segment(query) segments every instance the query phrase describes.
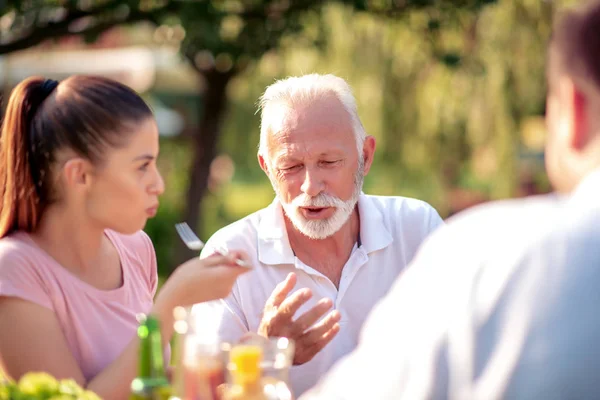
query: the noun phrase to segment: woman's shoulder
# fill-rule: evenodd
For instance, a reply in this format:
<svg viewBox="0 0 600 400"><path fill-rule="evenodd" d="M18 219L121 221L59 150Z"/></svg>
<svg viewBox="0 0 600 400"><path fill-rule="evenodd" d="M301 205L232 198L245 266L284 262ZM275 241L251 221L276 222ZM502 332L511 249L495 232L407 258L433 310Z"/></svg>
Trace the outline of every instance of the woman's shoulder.
<svg viewBox="0 0 600 400"><path fill-rule="evenodd" d="M17 262L21 263L28 262L37 257L38 257L44 254L35 244L26 232L18 232L10 234L10 235L0 239L0 271L5 266Z"/></svg>
<svg viewBox="0 0 600 400"><path fill-rule="evenodd" d="M19 297L41 305L48 308L53 308L48 293L54 280L53 273L53 268L48 268L50 261L47 256L33 241L27 233L19 232L0 239L0 296L6 296Z"/></svg>

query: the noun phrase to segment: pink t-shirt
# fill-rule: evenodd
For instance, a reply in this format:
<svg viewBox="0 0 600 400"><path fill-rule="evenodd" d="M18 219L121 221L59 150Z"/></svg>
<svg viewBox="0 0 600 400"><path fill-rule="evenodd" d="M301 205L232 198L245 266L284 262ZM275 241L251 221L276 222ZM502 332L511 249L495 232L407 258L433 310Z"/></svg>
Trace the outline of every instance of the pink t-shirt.
<svg viewBox="0 0 600 400"><path fill-rule="evenodd" d="M123 286L113 290L100 290L78 279L34 243L28 234L20 231L0 240L0 296L10 296L22 298L52 310L55 314L61 326L71 351L87 380L91 379L115 360L135 337L138 324L135 316L139 313L147 313L151 310L157 286L156 256L150 238L142 231L132 235L124 235L111 231L106 231L107 236L116 248L120 257L123 275Z"/></svg>

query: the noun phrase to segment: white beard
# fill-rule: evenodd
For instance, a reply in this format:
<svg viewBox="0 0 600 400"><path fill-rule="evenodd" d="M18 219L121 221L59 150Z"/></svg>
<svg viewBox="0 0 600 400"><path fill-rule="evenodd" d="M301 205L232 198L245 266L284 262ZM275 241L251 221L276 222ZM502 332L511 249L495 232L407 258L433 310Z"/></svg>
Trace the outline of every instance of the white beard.
<svg viewBox="0 0 600 400"><path fill-rule="evenodd" d="M364 179L364 160L360 157L358 169L355 175L354 184L355 185L353 193L349 200L344 201L337 197L323 192L314 197L302 193L289 203L285 203L279 193L278 186L273 179L271 181L276 194L281 203L285 213L296 229L306 236L312 239L324 239L330 237L341 229L351 216L357 203L362 190ZM335 208L334 214L328 218L320 220L310 220L305 218L300 211L300 207L331 207Z"/></svg>

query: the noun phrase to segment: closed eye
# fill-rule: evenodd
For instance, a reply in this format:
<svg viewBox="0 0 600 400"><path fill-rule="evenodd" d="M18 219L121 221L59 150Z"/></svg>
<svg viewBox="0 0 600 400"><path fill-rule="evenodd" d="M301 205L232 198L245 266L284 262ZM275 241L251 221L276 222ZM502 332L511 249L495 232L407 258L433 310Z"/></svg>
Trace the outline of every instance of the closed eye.
<svg viewBox="0 0 600 400"><path fill-rule="evenodd" d="M280 168L281 171L292 171L297 169L301 167L301 165L294 165L292 166L287 167L283 168Z"/></svg>
<svg viewBox="0 0 600 400"><path fill-rule="evenodd" d="M138 169L141 171L146 171L150 165L152 163L149 161L141 165Z"/></svg>

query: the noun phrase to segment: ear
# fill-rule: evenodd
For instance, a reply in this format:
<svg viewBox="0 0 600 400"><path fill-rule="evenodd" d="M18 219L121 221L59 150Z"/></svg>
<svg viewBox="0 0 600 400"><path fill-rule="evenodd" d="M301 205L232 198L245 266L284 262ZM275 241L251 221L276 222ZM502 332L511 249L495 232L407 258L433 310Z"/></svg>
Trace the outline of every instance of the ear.
<svg viewBox="0 0 600 400"><path fill-rule="evenodd" d="M268 177L270 173L269 170L268 165L264 157L261 153L258 153L258 158L259 164L262 170L263 170Z"/></svg>
<svg viewBox="0 0 600 400"><path fill-rule="evenodd" d="M74 157L76 158L69 159L64 165L62 169L67 187L77 188L85 188L91 184L93 166L89 161L79 157Z"/></svg>
<svg viewBox="0 0 600 400"><path fill-rule="evenodd" d="M587 99L580 89L573 85L572 89L570 93L572 108L573 128L570 140L570 144L573 149L580 151L586 146L590 138L590 130Z"/></svg>
<svg viewBox="0 0 600 400"><path fill-rule="evenodd" d="M373 162L376 146L376 139L372 136L366 136L363 146L363 154L362 154L364 161L364 175L366 176L370 170L370 168Z"/></svg>

